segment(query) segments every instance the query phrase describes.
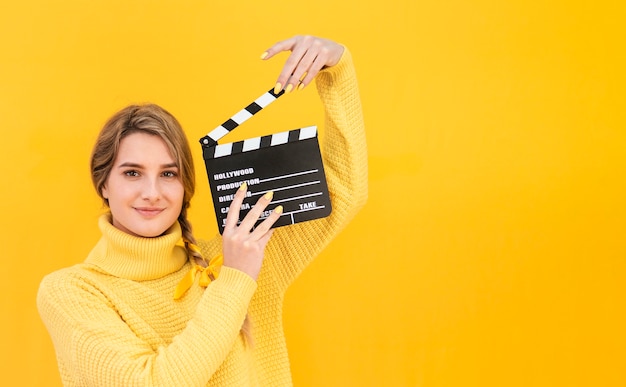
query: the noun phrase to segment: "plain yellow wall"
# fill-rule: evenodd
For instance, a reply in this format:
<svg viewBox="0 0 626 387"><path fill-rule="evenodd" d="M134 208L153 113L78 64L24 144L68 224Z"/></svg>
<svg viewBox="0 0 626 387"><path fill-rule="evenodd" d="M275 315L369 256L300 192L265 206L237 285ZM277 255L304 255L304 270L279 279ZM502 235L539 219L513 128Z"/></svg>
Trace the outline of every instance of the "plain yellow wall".
<svg viewBox="0 0 626 387"><path fill-rule="evenodd" d="M288 293L284 320L296 386L626 386L626 237L626 167L624 27L626 12L622 1L401 1L369 2L320 0L313 2L249 1L24 1L4 1L0 7L0 138L2 239L0 359L2 385L59 386L52 345L34 307L40 277L53 270L82 261L99 236L95 221L102 208L90 185L87 163L94 136L108 116L128 103L151 101L163 105L180 119L197 151L198 191L191 213L197 235L212 236L216 231L198 139L274 84L284 56L267 63L257 59L268 45L296 33L311 33L340 40L352 50L360 80L370 154L370 201L349 228L315 261ZM323 122L314 87L285 97L231 135L232 140Z"/></svg>

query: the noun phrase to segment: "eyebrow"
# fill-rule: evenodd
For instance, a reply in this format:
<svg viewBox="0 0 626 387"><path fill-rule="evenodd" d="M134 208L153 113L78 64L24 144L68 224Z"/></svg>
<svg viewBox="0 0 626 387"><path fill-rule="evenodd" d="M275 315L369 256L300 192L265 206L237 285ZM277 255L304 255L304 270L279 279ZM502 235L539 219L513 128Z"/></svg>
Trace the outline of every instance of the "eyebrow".
<svg viewBox="0 0 626 387"><path fill-rule="evenodd" d="M129 162L124 162L117 167L120 168L124 168L128 167L137 168L143 168L143 165L137 163ZM162 163L161 168L167 169L165 168L177 168L177 164L173 162L171 163L163 164Z"/></svg>

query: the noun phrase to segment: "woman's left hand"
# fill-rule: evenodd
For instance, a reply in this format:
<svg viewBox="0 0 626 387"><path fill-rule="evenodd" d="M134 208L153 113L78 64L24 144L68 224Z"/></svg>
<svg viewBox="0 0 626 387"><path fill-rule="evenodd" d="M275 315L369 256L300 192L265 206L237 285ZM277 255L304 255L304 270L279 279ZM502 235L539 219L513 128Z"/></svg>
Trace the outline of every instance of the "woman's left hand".
<svg viewBox="0 0 626 387"><path fill-rule="evenodd" d="M262 59L269 59L281 52L286 51L292 51L287 60L279 77L274 91L278 93L284 88L287 93L296 88L302 89L312 81L320 70L326 67L330 67L338 63L343 53L344 49L340 44L330 40L307 35L303 36L298 35L291 38L278 42L263 53Z"/></svg>

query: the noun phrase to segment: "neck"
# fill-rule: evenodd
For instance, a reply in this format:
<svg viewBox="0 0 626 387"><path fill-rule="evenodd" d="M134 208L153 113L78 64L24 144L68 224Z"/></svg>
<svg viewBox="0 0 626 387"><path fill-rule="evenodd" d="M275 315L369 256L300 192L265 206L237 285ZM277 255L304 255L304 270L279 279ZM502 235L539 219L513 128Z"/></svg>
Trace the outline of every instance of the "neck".
<svg viewBox="0 0 626 387"><path fill-rule="evenodd" d="M178 270L187 262L187 254L184 248L180 243L182 235L180 226L177 222L173 225L161 236L152 238L137 237L126 233L114 227L111 223L111 218L109 214L100 216L99 225L102 232L102 237L87 258L86 262L98 266L103 270L115 276L139 281L159 278Z"/></svg>

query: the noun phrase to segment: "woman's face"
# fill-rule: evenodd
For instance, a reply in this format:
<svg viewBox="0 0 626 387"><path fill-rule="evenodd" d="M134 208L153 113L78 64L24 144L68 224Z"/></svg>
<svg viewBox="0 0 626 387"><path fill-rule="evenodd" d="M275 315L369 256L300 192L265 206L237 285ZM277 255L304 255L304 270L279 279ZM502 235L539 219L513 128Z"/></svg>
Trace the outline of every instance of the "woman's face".
<svg viewBox="0 0 626 387"><path fill-rule="evenodd" d="M117 228L129 234L142 237L154 237L162 235L177 219L182 209L184 190L179 174L179 170L166 145L160 137L140 132L128 135L121 140L118 154L102 192L104 198L108 200L109 207L112 213L113 225Z"/></svg>

